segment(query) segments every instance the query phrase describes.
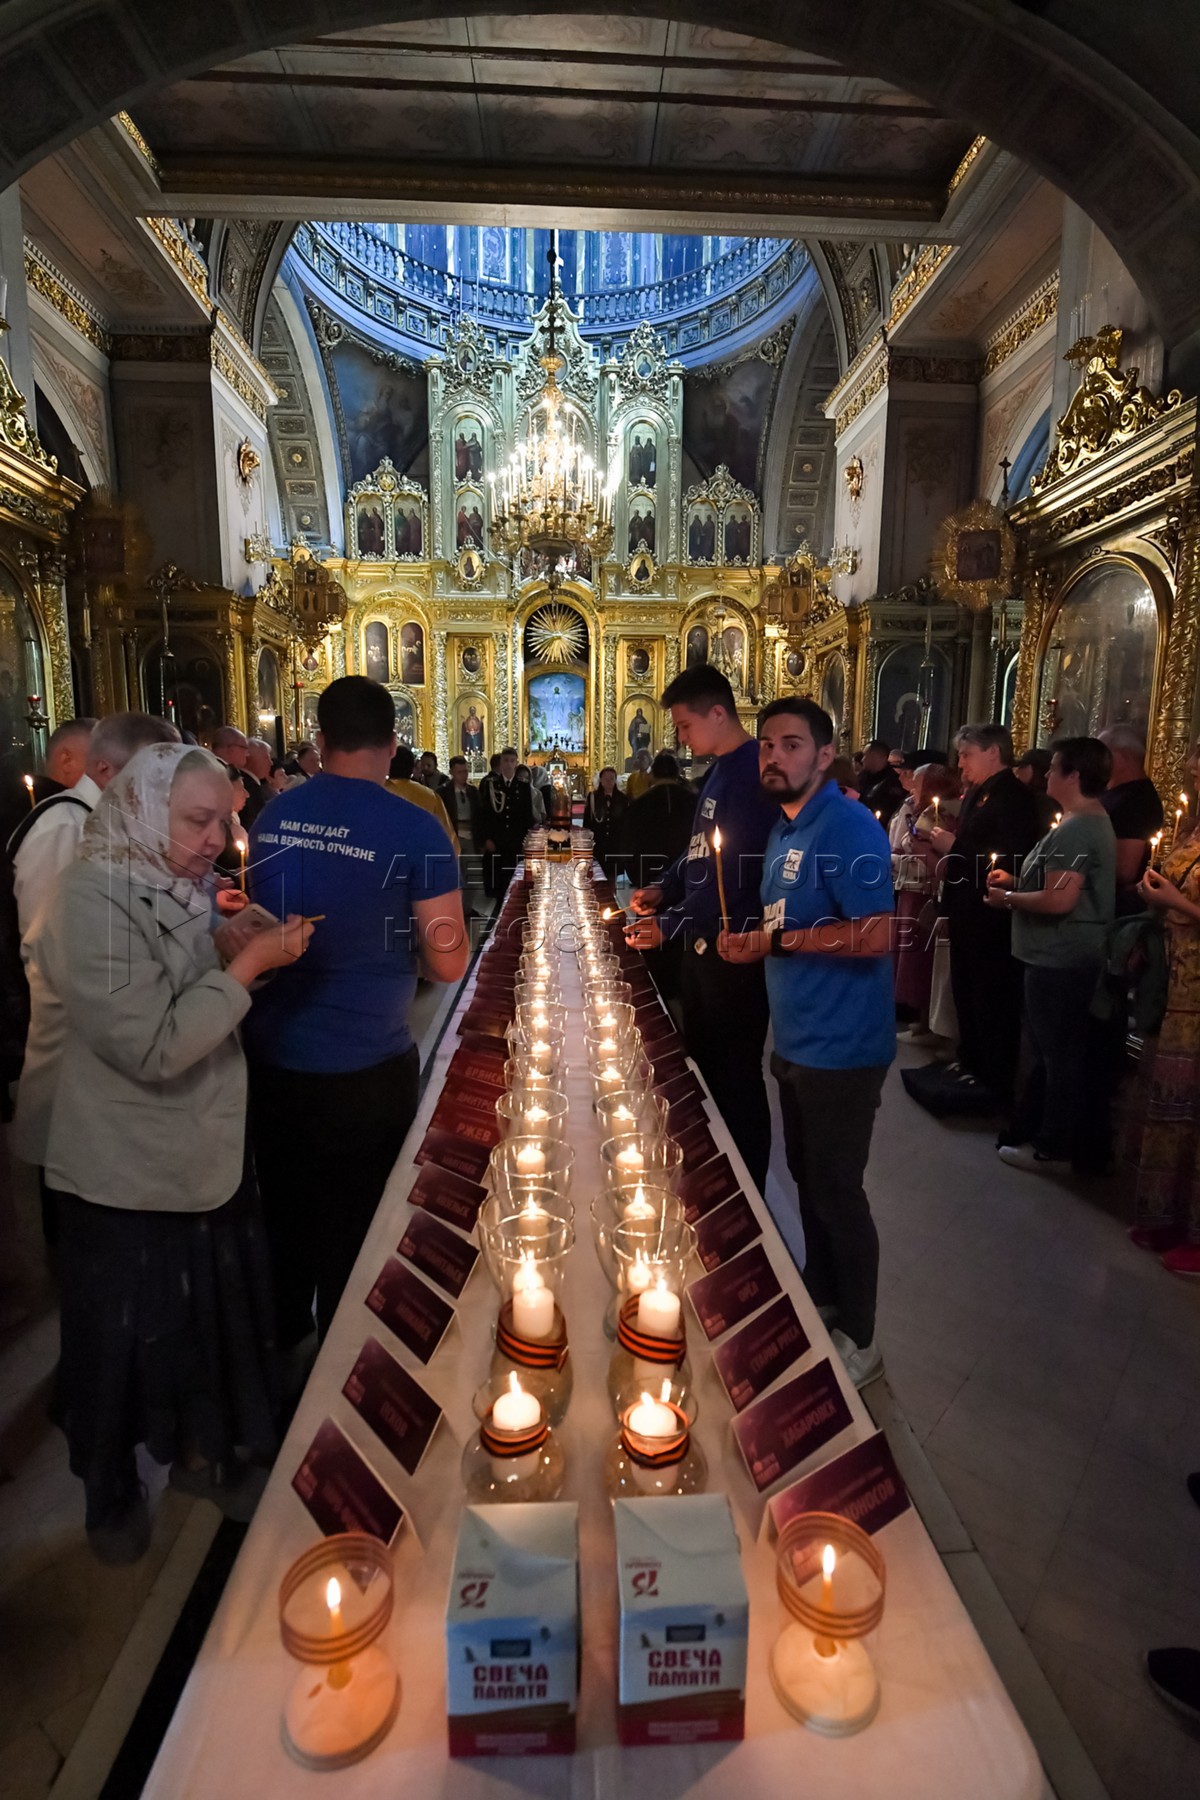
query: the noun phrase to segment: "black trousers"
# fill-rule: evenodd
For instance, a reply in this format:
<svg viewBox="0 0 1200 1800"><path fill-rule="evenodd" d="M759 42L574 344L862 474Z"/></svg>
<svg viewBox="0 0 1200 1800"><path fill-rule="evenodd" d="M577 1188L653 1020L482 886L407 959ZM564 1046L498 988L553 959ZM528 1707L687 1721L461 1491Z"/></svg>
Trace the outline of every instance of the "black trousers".
<svg viewBox="0 0 1200 1800"><path fill-rule="evenodd" d="M835 1070L798 1066L773 1053L770 1066L778 1084L788 1167L797 1187L806 1256L803 1278L810 1297L819 1307L837 1307L838 1326L861 1348L874 1338L879 1256L878 1237L863 1184L875 1114L878 1109L886 1067L869 1067Z"/></svg>
<svg viewBox="0 0 1200 1800"><path fill-rule="evenodd" d="M503 846L496 851L483 853L484 886L486 896L502 899L511 880L521 853L520 847Z"/></svg>
<svg viewBox="0 0 1200 1800"><path fill-rule="evenodd" d="M764 972L761 964L735 965L721 961L712 943L702 955L690 944L684 949L680 974L680 995L685 1047L699 1067L758 1191L763 1191L770 1157L771 1122L763 1072L763 1058L769 1015Z"/></svg>
<svg viewBox="0 0 1200 1800"><path fill-rule="evenodd" d="M1031 1144L1045 1156L1062 1160L1087 1159L1088 1139L1103 1149L1107 1129L1096 1130L1098 1118L1097 1095L1091 1080L1096 1055L1090 1008L1100 974L1099 962L1076 968L1053 968L1024 965L1024 1012L1023 1059L1027 1075L1017 1112L1017 1130L1012 1141Z"/></svg>
<svg viewBox="0 0 1200 1800"><path fill-rule="evenodd" d="M1011 955L1010 922L1008 916L987 910L981 905L951 913L949 925L951 984L959 1026L959 1057L965 1068L988 1088L999 1108L1011 1108L1020 1046L1024 966Z"/></svg>
<svg viewBox="0 0 1200 1800"><path fill-rule="evenodd" d="M362 1070L342 1073L297 1072L255 1062L250 1063L251 1128L273 1273L279 1345L288 1350L312 1332L315 1301L318 1334L326 1333L416 1111L419 1094L419 1056L415 1046L398 1056Z"/></svg>

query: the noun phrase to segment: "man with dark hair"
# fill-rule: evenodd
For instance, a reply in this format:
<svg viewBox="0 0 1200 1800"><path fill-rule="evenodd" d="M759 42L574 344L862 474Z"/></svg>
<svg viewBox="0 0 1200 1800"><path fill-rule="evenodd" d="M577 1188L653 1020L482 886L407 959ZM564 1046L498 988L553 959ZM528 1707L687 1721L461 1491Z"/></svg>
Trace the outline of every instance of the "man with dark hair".
<svg viewBox="0 0 1200 1800"><path fill-rule="evenodd" d="M485 892L491 897L503 897L520 856L525 837L534 824L534 802L531 782L517 779L518 753L514 747L506 746L500 753L498 768L480 783L481 834L483 839Z"/></svg>
<svg viewBox="0 0 1200 1800"><path fill-rule="evenodd" d="M905 791L897 770L891 761L891 750L885 739L877 738L871 740L863 752L859 786L860 797L886 830L894 814L905 801Z"/></svg>
<svg viewBox="0 0 1200 1800"><path fill-rule="evenodd" d="M697 754L715 758L702 787L689 846L655 883L636 888L630 902L637 921L629 930L629 942L647 951L678 938L683 940L680 992L685 1044L706 1080L755 1186L762 1192L769 1162L771 1125L762 1067L768 1016L766 985L761 967L728 964L716 955L716 939L724 924L738 933L758 922L763 850L778 810L759 784L757 745L740 724L731 685L720 671L705 663L683 671L666 688L661 703L670 709L678 740ZM719 851L727 909L723 918L716 860Z"/></svg>
<svg viewBox="0 0 1200 1800"><path fill-rule="evenodd" d="M386 784L388 791L413 803L437 819L444 829L457 855L458 851L458 838L452 828L449 816L439 793L417 778L416 757L411 747L401 744L397 749L392 759Z"/></svg>
<svg viewBox="0 0 1200 1800"><path fill-rule="evenodd" d="M1112 772L1102 801L1112 823L1116 839L1116 915L1126 916L1143 910L1143 903L1136 890L1150 860L1150 838L1163 830L1164 816L1161 798L1145 770L1146 743L1136 727L1120 723L1098 733L1098 740L1110 750Z"/></svg>
<svg viewBox="0 0 1200 1800"><path fill-rule="evenodd" d="M408 1018L419 972L436 981L458 981L469 959L454 853L443 825L385 787L396 746L394 703L386 688L363 676L333 681L318 701L320 773L269 801L252 832L250 882L253 898L279 917L295 911L321 916L306 956L263 987L243 1028L250 1069L252 1131L274 1273L280 1343L288 1349L312 1330L314 1292L318 1330L324 1335L413 1118L418 1102L419 1060Z"/></svg>
<svg viewBox="0 0 1200 1800"><path fill-rule="evenodd" d="M436 794L439 800L445 801L447 788L451 785L449 780L438 767L437 750L422 750L420 758L420 777L431 794Z"/></svg>
<svg viewBox="0 0 1200 1800"><path fill-rule="evenodd" d="M863 1184L873 1124L895 1043L891 926L893 906L890 849L882 828L858 801L845 796L828 774L833 758L832 718L811 700L786 698L768 704L758 719L758 751L763 792L782 809L767 844L762 883L763 918L758 930L721 933L719 954L735 966L765 964L775 1045L770 1064L778 1085L789 1169L796 1183L805 1244L804 1282L856 1387L882 1373L882 1358L874 1339L879 1243Z"/></svg>
<svg viewBox="0 0 1200 1800"><path fill-rule="evenodd" d="M946 1110L1008 1110L1012 1103L1021 1029L1022 970L1012 956L1009 916L984 904L988 877L993 869L1015 876L1021 863L1040 835L1035 795L1012 772L1013 744L1007 727L989 722L962 727L955 738L959 767L966 789L955 832L935 827L929 841L942 860L943 909L948 919L952 991L959 1024L959 1059L937 1081L939 1095L945 1088ZM920 1084L921 1071L905 1071Z"/></svg>

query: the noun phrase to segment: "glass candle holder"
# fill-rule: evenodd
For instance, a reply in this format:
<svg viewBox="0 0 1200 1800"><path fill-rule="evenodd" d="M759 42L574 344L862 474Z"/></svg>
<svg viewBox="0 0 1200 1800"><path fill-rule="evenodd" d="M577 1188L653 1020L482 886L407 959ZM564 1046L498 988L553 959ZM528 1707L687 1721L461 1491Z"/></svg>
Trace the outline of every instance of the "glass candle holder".
<svg viewBox="0 0 1200 1800"><path fill-rule="evenodd" d="M792 1716L822 1735L840 1737L855 1734L869 1724L878 1710L880 1691L877 1673L864 1641L882 1619L886 1585L885 1560L874 1539L854 1523L835 1514L814 1512L795 1515L779 1532L775 1581L787 1618L771 1652L771 1681L782 1704Z"/></svg>
<svg viewBox="0 0 1200 1800"><path fill-rule="evenodd" d="M639 1183L677 1190L681 1179L683 1155L680 1145L672 1137L641 1133L608 1139L601 1145L601 1164L605 1185L632 1199ZM632 1158L628 1153L631 1148L637 1153Z"/></svg>
<svg viewBox="0 0 1200 1800"><path fill-rule="evenodd" d="M557 1500L566 1477L563 1450L552 1430L542 1401L526 1387L515 1371L507 1379L490 1383L486 1407L481 1417L478 1431L464 1448L461 1467L467 1499L473 1503L513 1503Z"/></svg>
<svg viewBox="0 0 1200 1800"><path fill-rule="evenodd" d="M629 983L623 981L601 978L594 981L584 981L583 986L583 993L585 1008L605 1002L620 1004L630 1003L632 999L632 989Z"/></svg>
<svg viewBox="0 0 1200 1800"><path fill-rule="evenodd" d="M613 1292L604 1317L604 1332L611 1341L617 1337L619 1272L614 1249L614 1234L619 1225L629 1226L624 1243L640 1232L644 1237L648 1254L656 1245L660 1220L664 1218L673 1222L684 1222L683 1206L677 1196L668 1189L640 1186L631 1199L614 1189L604 1191L592 1201L589 1212L597 1257Z"/></svg>
<svg viewBox="0 0 1200 1800"><path fill-rule="evenodd" d="M503 1298L511 1293L516 1266L533 1260L556 1293L561 1282L553 1272L554 1258L564 1255L573 1246L575 1229L574 1207L569 1199L549 1188L532 1185L515 1191L504 1189L486 1199L477 1216L479 1242L485 1269Z"/></svg>
<svg viewBox="0 0 1200 1800"><path fill-rule="evenodd" d="M564 1043L563 1037L544 1032L531 1034L516 1024L509 1024L505 1034L511 1056L521 1070L533 1069L547 1075L556 1075L562 1060Z"/></svg>
<svg viewBox="0 0 1200 1800"><path fill-rule="evenodd" d="M561 1042L565 1037L568 1021L568 1009L560 1002L552 1002L542 998L515 1005L513 1023L531 1037L547 1037Z"/></svg>
<svg viewBox="0 0 1200 1800"><path fill-rule="evenodd" d="M587 1032L599 1036L609 1035L620 1040L627 1040L637 1030L632 1003L621 1004L604 1001L599 1003L589 1002L585 1005L585 1019Z"/></svg>
<svg viewBox="0 0 1200 1800"><path fill-rule="evenodd" d="M653 1388L641 1391L620 1413L620 1427L605 1459L606 1488L611 1498L639 1498L700 1493L707 1487L707 1462L691 1431L692 1415L681 1401L679 1385L666 1377Z"/></svg>
<svg viewBox="0 0 1200 1800"><path fill-rule="evenodd" d="M504 1137L517 1136L558 1141L565 1139L570 1105L565 1095L548 1087L532 1093L523 1089L507 1092L498 1098L496 1104L497 1121Z"/></svg>
<svg viewBox="0 0 1200 1800"><path fill-rule="evenodd" d="M400 1696L399 1674L377 1641L393 1614L394 1585L391 1553L378 1538L358 1532L327 1537L300 1556L284 1576L279 1595L280 1634L285 1650L303 1665L285 1702L282 1736L287 1751L300 1765L318 1772L346 1767L368 1755L383 1739L397 1715Z"/></svg>
<svg viewBox="0 0 1200 1800"><path fill-rule="evenodd" d="M546 1187L563 1196L568 1193L575 1156L574 1147L562 1141L539 1136L520 1136L505 1137L493 1149L489 1157L488 1185L493 1192L521 1192L533 1187Z"/></svg>
<svg viewBox="0 0 1200 1800"><path fill-rule="evenodd" d="M556 1076L534 1067L527 1067L511 1056L505 1063L504 1072L507 1091L513 1094L534 1095L558 1091L555 1086Z"/></svg>
<svg viewBox="0 0 1200 1800"><path fill-rule="evenodd" d="M614 1062L625 1068L633 1067L642 1048L640 1032L634 1028L623 1035L610 1031L584 1030L584 1047L588 1067L594 1076L604 1067Z"/></svg>
<svg viewBox="0 0 1200 1800"><path fill-rule="evenodd" d="M667 1104L648 1087L640 1090L620 1089L598 1095L594 1103L595 1110L601 1129L602 1141L633 1136L655 1141L666 1134Z"/></svg>
<svg viewBox="0 0 1200 1800"><path fill-rule="evenodd" d="M696 1231L686 1220L663 1209L654 1221L635 1215L636 1201L611 1231L611 1253L617 1276L615 1310L616 1342L608 1373L608 1389L613 1397L627 1387L664 1377L687 1378L687 1350L683 1295L688 1269L696 1244Z"/></svg>

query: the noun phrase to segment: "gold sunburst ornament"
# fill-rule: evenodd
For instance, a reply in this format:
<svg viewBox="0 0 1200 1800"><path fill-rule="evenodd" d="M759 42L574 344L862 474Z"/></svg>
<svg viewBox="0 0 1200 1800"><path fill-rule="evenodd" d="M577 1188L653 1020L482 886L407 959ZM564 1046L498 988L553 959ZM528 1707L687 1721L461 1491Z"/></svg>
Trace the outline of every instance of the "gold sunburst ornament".
<svg viewBox="0 0 1200 1800"><path fill-rule="evenodd" d="M531 618L527 628L527 642L537 661L550 664L565 664L580 660L586 649L586 630L578 614L565 606L549 605L541 607Z"/></svg>

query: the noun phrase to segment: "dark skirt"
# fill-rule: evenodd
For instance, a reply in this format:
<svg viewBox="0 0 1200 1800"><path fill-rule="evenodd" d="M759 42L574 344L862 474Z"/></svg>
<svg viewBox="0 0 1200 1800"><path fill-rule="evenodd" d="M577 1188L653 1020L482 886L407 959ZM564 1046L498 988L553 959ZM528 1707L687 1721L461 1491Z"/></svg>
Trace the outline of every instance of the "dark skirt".
<svg viewBox="0 0 1200 1800"><path fill-rule="evenodd" d="M86 1483L89 1525L127 1498L135 1481L134 1450L141 1443L160 1464L197 1453L213 1465L228 1465L237 1450L254 1460L269 1459L277 1446L273 1400L273 1320L269 1261L256 1188L247 1180L223 1207L203 1213L134 1211L102 1206L67 1193L57 1194L61 1296L61 1354L54 1413L68 1440L70 1467Z"/></svg>

